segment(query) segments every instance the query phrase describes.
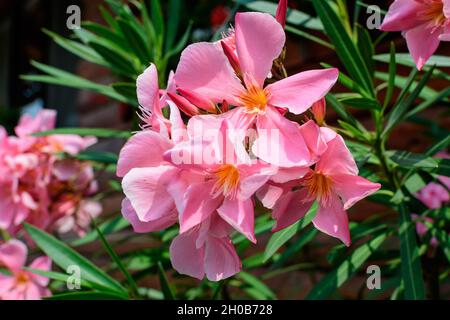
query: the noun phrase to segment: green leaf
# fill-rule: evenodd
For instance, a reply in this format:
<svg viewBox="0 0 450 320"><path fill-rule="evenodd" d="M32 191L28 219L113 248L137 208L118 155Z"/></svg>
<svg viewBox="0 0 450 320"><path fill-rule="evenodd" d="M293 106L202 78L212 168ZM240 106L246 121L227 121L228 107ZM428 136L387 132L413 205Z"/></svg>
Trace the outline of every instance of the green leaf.
<svg viewBox="0 0 450 320"><path fill-rule="evenodd" d="M117 295L113 293L102 292L92 291L82 291L80 292L71 292L58 294L45 298L45 300L125 300L124 296Z"/></svg>
<svg viewBox="0 0 450 320"><path fill-rule="evenodd" d="M168 7L168 12L170 13L167 26L165 45L165 51L168 52L172 47L175 41L178 31L178 29L182 4L181 0L169 0Z"/></svg>
<svg viewBox="0 0 450 320"><path fill-rule="evenodd" d="M360 52L355 45L336 13L331 7L328 1L318 0L312 0L313 4L324 26L326 32L333 44L340 59L352 77L364 90L361 94L366 97L373 98L373 84L369 69L364 60Z"/></svg>
<svg viewBox="0 0 450 320"><path fill-rule="evenodd" d="M254 289L255 291L259 293L259 295L263 297L263 299L275 299L276 297L275 293L265 284L262 281L250 274L245 272L240 272L236 277L241 280L247 285Z"/></svg>
<svg viewBox="0 0 450 320"><path fill-rule="evenodd" d="M387 237L387 233L383 233L357 248L346 260L335 269L320 280L318 283L305 298L309 300L326 299L338 288L353 276L353 275L382 244Z"/></svg>
<svg viewBox="0 0 450 320"><path fill-rule="evenodd" d="M450 67L450 57L446 56L434 55L429 58L429 59L425 65L426 66L430 67L435 65L437 67ZM396 59L398 63L404 65L408 66L415 67L416 65L409 53L400 53L396 55ZM389 54L381 54L374 56L375 60L388 63L390 60Z"/></svg>
<svg viewBox="0 0 450 320"><path fill-rule="evenodd" d="M100 41L105 44L107 41L110 47L118 47L125 52L129 52L131 48L127 43L116 21L117 29L113 30L109 29L102 25L89 21L82 22L82 27L98 36L101 40ZM95 38L91 38L91 42L92 40Z"/></svg>
<svg viewBox="0 0 450 320"><path fill-rule="evenodd" d="M353 97L351 96L340 99L339 100L340 102L355 108L362 109L374 110L378 110L381 109L381 104L380 106L379 102L373 99L361 97L360 95L356 94L357 95Z"/></svg>
<svg viewBox="0 0 450 320"><path fill-rule="evenodd" d="M137 106L138 104L137 96L136 91L136 84L132 82L116 82L111 85L112 88L117 92L122 95L127 97L131 100L133 100L136 102L131 106Z"/></svg>
<svg viewBox="0 0 450 320"><path fill-rule="evenodd" d="M434 69L432 67L422 78L417 85L411 94L407 98L400 100L398 104L392 110L389 115L386 126L382 134L386 135L394 128L396 124L403 120L408 110L419 96L420 93L428 82Z"/></svg>
<svg viewBox="0 0 450 320"><path fill-rule="evenodd" d="M367 133L367 131L361 123L348 112L347 111L344 107L336 98L333 94L327 94L326 97L327 104L331 105L333 109L339 116L341 118L347 122L358 128L360 130L365 133Z"/></svg>
<svg viewBox="0 0 450 320"><path fill-rule="evenodd" d="M134 66L134 61L130 59L130 56L126 56L118 51L110 48L100 43L93 42L89 44L98 54L102 56L104 60L108 62L108 64L112 71L127 78L133 79L138 76L138 75L142 70L137 71Z"/></svg>
<svg viewBox="0 0 450 320"><path fill-rule="evenodd" d="M36 244L44 253L52 259L52 261L64 270L65 270L70 266L75 265L79 267L81 271L81 278L90 282L98 284L116 293L121 296L127 296L127 292L119 283L89 261L62 242L43 231L29 224L25 224L25 229Z"/></svg>
<svg viewBox="0 0 450 320"><path fill-rule="evenodd" d="M131 134L127 131L120 131L112 129L98 128L57 128L52 130L37 132L32 135L38 137L52 135L65 135L63 134L86 136L93 136L101 138L122 138L127 139L131 137Z"/></svg>
<svg viewBox="0 0 450 320"><path fill-rule="evenodd" d="M363 27L359 24L357 24L356 27L357 45L360 52L362 56L369 71L371 78L373 78L375 69L375 63L373 57L375 54L375 48L367 28Z"/></svg>
<svg viewBox="0 0 450 320"><path fill-rule="evenodd" d="M432 99L429 99L425 101L420 104L415 108L408 112L405 116L405 118L408 118L434 105L439 102L439 101L444 100L450 96L450 88L446 88L441 91L435 95Z"/></svg>
<svg viewBox="0 0 450 320"><path fill-rule="evenodd" d="M92 161L101 163L106 164L116 164L118 160L118 158L117 154L111 152L89 151L84 151L75 156L77 159L85 161Z"/></svg>
<svg viewBox="0 0 450 320"><path fill-rule="evenodd" d="M436 160L430 157L426 156L422 154L417 154L405 151L387 151L386 153L389 158L394 162L400 166L404 168L438 168L438 164Z"/></svg>
<svg viewBox="0 0 450 320"><path fill-rule="evenodd" d="M159 47L162 48L162 45L164 33L164 17L162 11L161 5L159 0L150 0L151 2L151 15L152 21L157 39L158 39Z"/></svg>
<svg viewBox="0 0 450 320"><path fill-rule="evenodd" d="M401 261L402 259L401 267L402 275L405 291L405 298L409 300L421 300L425 299L425 293L422 270L418 247L417 245L416 238L415 227L411 220L411 217L404 203L400 203L399 208L399 225L400 247Z"/></svg>
<svg viewBox="0 0 450 320"><path fill-rule="evenodd" d="M151 53L147 49L146 39L141 37L141 35L138 30L135 29L134 25L123 19L119 18L117 22L125 38L128 45L131 50L139 59L143 66L147 66L151 61L153 57Z"/></svg>
<svg viewBox="0 0 450 320"><path fill-rule="evenodd" d="M136 297L138 294L138 288L133 278L123 264L121 260L115 251L111 246L105 237L100 229L95 222L93 218L92 222L99 237L105 249L111 258L116 264L118 268L122 273L125 277L131 290L133 296Z"/></svg>
<svg viewBox="0 0 450 320"><path fill-rule="evenodd" d="M164 295L164 298L168 300L174 300L175 296L169 283L166 275L165 271L161 262L158 262L157 265L161 289Z"/></svg>
<svg viewBox="0 0 450 320"><path fill-rule="evenodd" d="M395 54L395 46L394 42L391 42L390 51L389 72L388 85L386 94L383 106L383 112L385 108L386 109L390 102L392 98L394 91L395 86L396 70L397 70Z"/></svg>
<svg viewBox="0 0 450 320"><path fill-rule="evenodd" d="M317 203L315 203L308 211L303 219L286 228L283 229L273 234L269 240L264 253L264 262L268 261L278 250L280 248L295 235L299 231L305 227L311 222L315 215L317 210Z"/></svg>

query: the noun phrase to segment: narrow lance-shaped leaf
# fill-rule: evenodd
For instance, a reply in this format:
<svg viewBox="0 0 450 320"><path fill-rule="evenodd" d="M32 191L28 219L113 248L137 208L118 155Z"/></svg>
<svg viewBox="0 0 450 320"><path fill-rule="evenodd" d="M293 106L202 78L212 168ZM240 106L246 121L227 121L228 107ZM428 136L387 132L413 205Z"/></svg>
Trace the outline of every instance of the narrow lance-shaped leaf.
<svg viewBox="0 0 450 320"><path fill-rule="evenodd" d="M415 228L411 220L411 216L404 203L400 203L399 208L399 225L400 247L401 260L402 260L401 266L402 276L405 292L405 299L420 300L425 299L425 293L422 270L420 258L416 238Z"/></svg>
<svg viewBox="0 0 450 320"><path fill-rule="evenodd" d="M25 224L25 228L38 247L48 256L52 259L52 261L64 270L65 270L70 266L74 265L79 267L81 271L81 277L91 282L96 283L113 291L123 296L127 296L127 292L119 283L89 261L62 242L43 231L31 225Z"/></svg>

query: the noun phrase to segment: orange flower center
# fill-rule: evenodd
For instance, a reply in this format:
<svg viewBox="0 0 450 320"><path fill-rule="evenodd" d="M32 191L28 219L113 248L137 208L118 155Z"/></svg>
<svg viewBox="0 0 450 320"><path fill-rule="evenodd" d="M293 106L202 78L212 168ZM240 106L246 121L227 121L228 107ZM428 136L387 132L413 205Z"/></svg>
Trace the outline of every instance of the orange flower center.
<svg viewBox="0 0 450 320"><path fill-rule="evenodd" d="M247 87L247 91L243 93L240 97L240 99L246 109L247 113L255 113L264 112L268 101L268 95L266 91L257 85L251 85Z"/></svg>
<svg viewBox="0 0 450 320"><path fill-rule="evenodd" d="M322 173L318 172L313 172L306 175L304 179L304 184L308 191L308 199L316 199L324 205L326 206L329 202L333 187L331 179Z"/></svg>
<svg viewBox="0 0 450 320"><path fill-rule="evenodd" d="M444 25L446 21L446 18L444 14L443 7L443 0L422 0L421 2L426 6L422 11L418 12L418 16L420 20L424 21L429 22L431 28L435 29L440 27Z"/></svg>
<svg viewBox="0 0 450 320"><path fill-rule="evenodd" d="M29 281L29 276L24 272L19 272L16 277L16 282L18 285L22 285L28 283Z"/></svg>
<svg viewBox="0 0 450 320"><path fill-rule="evenodd" d="M228 164L225 164L211 172L216 180L213 188L213 192L216 196L221 193L226 197L230 196L235 198L238 189L240 178L239 170L233 165Z"/></svg>

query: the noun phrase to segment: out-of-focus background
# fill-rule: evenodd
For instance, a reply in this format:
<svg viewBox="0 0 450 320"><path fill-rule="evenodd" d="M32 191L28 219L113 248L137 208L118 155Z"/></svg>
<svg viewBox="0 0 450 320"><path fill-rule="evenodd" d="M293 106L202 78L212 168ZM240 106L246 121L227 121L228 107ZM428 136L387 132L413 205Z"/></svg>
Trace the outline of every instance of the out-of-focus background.
<svg viewBox="0 0 450 320"><path fill-rule="evenodd" d="M55 43L41 30L44 28L66 37L72 35L66 24L68 16L67 8L72 5L78 5L81 9L81 19L105 24L98 7L106 1L96 0L0 0L0 123L9 129L13 128L21 112L42 108L58 109L58 126L112 128L130 130L135 107L115 101L98 93L21 80L20 75L32 75L40 72L30 64L30 60L35 60L76 74L97 83L107 84L113 82L113 76L107 68L81 60ZM185 30L192 18L193 26L189 42L208 40L226 24L235 10L246 10L233 1L219 0L185 0L180 23L180 34ZM320 67L321 61L336 66L340 66L335 52L306 39L288 33L287 50L287 68L289 73ZM427 131L418 123L408 122L397 127L388 144L390 148L420 152L427 148L431 140ZM309 290L317 275L304 271L293 271L281 276L267 280L272 288L277 288L278 298L297 299ZM421 116L442 128L450 128L450 119L443 106L430 109ZM387 53L389 49L389 42L394 41L398 52L407 52L406 44L400 33L391 33L377 48L377 53ZM369 202L362 202L350 211L351 219L357 221L366 218L368 213L384 210ZM365 277L356 277L343 287L343 295L352 298L357 298L358 291L353 289L365 281ZM104 139L95 148L117 153L124 141ZM329 239L323 236L323 247L313 248L299 263L307 263L308 259L322 255L327 252ZM307 1L290 0L289 5L293 8L299 8L303 11L314 14L313 6ZM117 211L121 198L110 198L105 205L105 212ZM352 110L359 120L370 127L370 114L363 110ZM450 85L447 80L433 80L431 86L438 91ZM436 54L450 56L450 43L442 43ZM125 250L131 246L146 247L147 243L139 243L139 238L134 238L132 244L128 243L121 250ZM391 1L377 0L376 4L386 11ZM333 125L336 117L331 110L327 116L327 123ZM399 65L399 73L406 77L410 69ZM176 67L177 56L169 62L169 69ZM387 71L387 64L380 63L376 68ZM360 16L363 21L369 15L364 11ZM374 29L371 33L376 38L380 32ZM260 247L253 250L262 250L265 242L261 240ZM348 1L350 8L354 1Z"/></svg>

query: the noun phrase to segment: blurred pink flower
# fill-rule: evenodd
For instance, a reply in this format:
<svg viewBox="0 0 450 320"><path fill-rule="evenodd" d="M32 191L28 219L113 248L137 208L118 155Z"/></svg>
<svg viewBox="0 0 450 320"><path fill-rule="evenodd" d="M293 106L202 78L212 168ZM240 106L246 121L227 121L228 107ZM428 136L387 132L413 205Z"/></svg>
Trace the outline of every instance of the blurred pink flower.
<svg viewBox="0 0 450 320"><path fill-rule="evenodd" d="M417 68L421 70L425 64L438 48L440 41L449 41L450 33L450 0L395 0L391 6L381 26L381 30L386 31L402 31L405 38L411 55L416 64Z"/></svg>
<svg viewBox="0 0 450 320"><path fill-rule="evenodd" d="M0 127L0 143L2 147L0 154L0 227L9 231L14 234L21 230L21 224L25 221L49 231L74 231L81 235L90 224L86 221L90 215L94 217L98 215L101 208L100 204L92 205L92 201L87 199L97 191L92 165L75 159L61 157L61 152L74 156L96 142L96 137L81 137L77 135L51 135L39 137L32 136L33 133L54 129L56 118L56 112L52 110L42 110L34 117L27 115L22 116L15 130L17 136L7 136L5 130ZM69 230L69 221L73 221L72 226Z"/></svg>
<svg viewBox="0 0 450 320"><path fill-rule="evenodd" d="M29 271L23 270L27 257L27 249L24 243L17 240L10 240L0 246L0 266L6 267L11 274L8 275L0 273L0 300L38 300L43 297L47 297L52 294L47 288L49 282L48 278L38 275ZM51 271L51 260L47 257L37 257L29 266L30 268L45 271Z"/></svg>

